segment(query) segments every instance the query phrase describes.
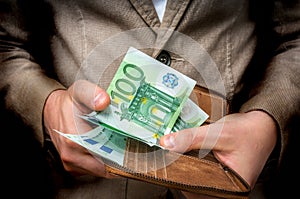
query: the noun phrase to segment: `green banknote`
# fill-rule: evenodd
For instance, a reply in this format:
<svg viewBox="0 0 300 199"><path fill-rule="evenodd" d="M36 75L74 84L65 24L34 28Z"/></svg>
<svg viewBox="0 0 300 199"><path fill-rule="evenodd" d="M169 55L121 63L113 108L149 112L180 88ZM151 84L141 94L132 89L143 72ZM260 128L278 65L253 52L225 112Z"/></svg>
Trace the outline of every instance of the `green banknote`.
<svg viewBox="0 0 300 199"><path fill-rule="evenodd" d="M196 83L194 80L154 59L146 54L136 49L131 47L126 54L107 90L111 98L111 104L106 110L99 112L94 117L103 124L126 133L143 140L148 143L157 144L161 136L171 132L179 116L184 105L192 91Z"/></svg>
<svg viewBox="0 0 300 199"><path fill-rule="evenodd" d="M188 98L183 107L182 110L173 127L171 132L174 132L189 128L191 128L199 126L205 122L208 117L209 117L207 113L205 112L197 105L191 100L189 99ZM88 121L93 124L102 126L110 130L114 133L115 133L128 137L138 140L147 144L151 146L155 145L159 147L161 146L157 143L153 143L148 141L148 140L140 138L122 131L120 129L116 129L100 121L97 117L98 113L94 111L91 113L86 115L78 116L83 119Z"/></svg>
<svg viewBox="0 0 300 199"><path fill-rule="evenodd" d="M119 164L119 165L123 165L127 136L125 136L121 135L101 126L99 126L83 134L66 134L62 132L55 130L54 131L67 138L89 150L91 153L99 157L105 158L109 160L113 161Z"/></svg>
<svg viewBox="0 0 300 199"><path fill-rule="evenodd" d="M205 112L196 104L192 101L193 100L188 99L185 104L181 112L172 129L172 133L173 132L179 131L184 129L196 127L201 125L208 119L209 115Z"/></svg>

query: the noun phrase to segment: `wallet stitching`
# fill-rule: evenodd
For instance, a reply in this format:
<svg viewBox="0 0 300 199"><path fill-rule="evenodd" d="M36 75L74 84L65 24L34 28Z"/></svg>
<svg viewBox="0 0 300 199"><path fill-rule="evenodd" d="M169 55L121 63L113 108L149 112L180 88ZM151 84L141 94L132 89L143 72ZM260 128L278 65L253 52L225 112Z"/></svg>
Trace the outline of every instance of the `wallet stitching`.
<svg viewBox="0 0 300 199"><path fill-rule="evenodd" d="M128 171L130 174L135 176L135 175L144 177L153 179L157 181L167 182L167 183L171 184L175 183L179 185L180 186L184 186L188 185L189 187L193 187L198 188L196 187L205 188L214 188L218 190L223 190L222 188L217 186L213 186L209 187L201 185L197 186L190 184L185 184L181 181L177 182L175 182L168 180L165 178L159 178L155 175L147 173L147 174L139 172L136 172L131 169L122 166L118 166L122 172L122 168ZM223 168L221 164L219 163L212 162L207 160L193 157L184 155L181 155L182 157L186 159L190 159L200 161L207 164L212 165L216 165L220 167L221 168ZM234 183L235 188L240 188ZM176 154L178 153L168 151L171 153ZM230 177L231 182L233 182L231 176ZM228 176L228 173L225 172L227 176ZM226 191L225 189L224 191Z"/></svg>
<svg viewBox="0 0 300 199"><path fill-rule="evenodd" d="M175 182L171 181L161 178L155 178L154 176L150 175L146 175L142 173L132 171L132 170L121 166L113 162L111 163L115 165L115 167L111 167L108 165L112 170L118 169L120 172L124 172L123 170L127 171L128 177L137 178L141 180L144 178L148 179L151 183L154 179L155 182L160 183L164 183L164 182L170 185L175 185L176 187L187 188L184 190L194 190L197 192L198 189L209 191L216 191L220 193L223 193L228 194L233 193L237 196L247 196L249 192L250 191L233 191L225 190L219 187L215 186L209 186L211 187L205 186L201 186L203 185L197 186L189 184L182 184L178 182Z"/></svg>

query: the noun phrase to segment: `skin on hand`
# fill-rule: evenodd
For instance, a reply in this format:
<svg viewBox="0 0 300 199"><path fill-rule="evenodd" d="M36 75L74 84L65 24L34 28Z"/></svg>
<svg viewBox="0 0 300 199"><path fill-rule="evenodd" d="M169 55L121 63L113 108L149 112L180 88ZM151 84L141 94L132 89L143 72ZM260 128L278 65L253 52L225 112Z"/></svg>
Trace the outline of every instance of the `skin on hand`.
<svg viewBox="0 0 300 199"><path fill-rule="evenodd" d="M78 80L66 90L57 90L52 92L47 99L44 109L44 122L45 128L51 139L59 154L65 170L74 175L82 175L87 174L96 176L109 178L114 176L107 173L104 165L100 158L95 158L89 151L77 144L53 131L55 129L61 132L71 134L78 134L86 132L92 128L77 115L89 113L93 110L100 111L105 109L109 105L110 101L109 95L105 91L94 84L84 80Z"/></svg>
<svg viewBox="0 0 300 199"><path fill-rule="evenodd" d="M240 176L244 178L249 185L253 188L268 158L276 145L277 137L277 130L275 121L266 113L262 111L251 111L246 113L237 113L226 116L212 124L184 130L163 136L160 141L160 144L170 150L180 152L185 152L194 149L207 149L212 151L217 159L237 172ZM196 197L195 194L185 193L190 198Z"/></svg>

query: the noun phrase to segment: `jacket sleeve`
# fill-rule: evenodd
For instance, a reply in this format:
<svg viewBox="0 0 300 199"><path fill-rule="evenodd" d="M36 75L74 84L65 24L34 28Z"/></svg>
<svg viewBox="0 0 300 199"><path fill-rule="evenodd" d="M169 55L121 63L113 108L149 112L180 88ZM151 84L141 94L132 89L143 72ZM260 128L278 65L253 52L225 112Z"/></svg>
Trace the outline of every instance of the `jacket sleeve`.
<svg viewBox="0 0 300 199"><path fill-rule="evenodd" d="M64 88L61 84L47 76L45 71L35 59L30 48L33 36L31 28L38 24L34 21L29 21L35 17L42 22L42 18L35 16L28 17L26 14L31 12L23 10L23 6L15 2L23 2L11 0L12 1L1 1L0 4L0 92L4 94L4 103L6 108L15 113L24 121L24 123L33 129L38 140L43 144L43 127L42 114L45 101L50 93L54 90Z"/></svg>
<svg viewBox="0 0 300 199"><path fill-rule="evenodd" d="M258 86L252 89L249 100L241 107L241 112L246 112L252 110L263 110L273 117L277 122L281 137L281 155L282 155L288 141L289 134L288 133L289 126L288 126L295 117L300 115L300 45L300 0L293 1L280 0L275 1L272 19L273 29L278 39L278 47L274 55L269 62L265 73L262 80Z"/></svg>

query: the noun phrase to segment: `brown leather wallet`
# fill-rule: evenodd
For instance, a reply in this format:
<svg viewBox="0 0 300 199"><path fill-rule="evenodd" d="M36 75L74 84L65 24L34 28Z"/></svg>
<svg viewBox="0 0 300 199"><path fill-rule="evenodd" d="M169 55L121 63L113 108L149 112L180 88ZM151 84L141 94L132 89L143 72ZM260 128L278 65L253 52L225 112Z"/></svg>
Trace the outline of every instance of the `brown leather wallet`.
<svg viewBox="0 0 300 199"><path fill-rule="evenodd" d="M141 142L128 138L124 160L124 165L120 165L108 160L102 160L105 162L107 171L113 174L129 178L164 186L174 189L207 195L222 198L247 198L250 192L250 187L245 180L234 171L217 160L210 151L203 159L198 157L199 151L191 151L185 154L181 154L156 147L151 147ZM209 92L207 89L197 86L194 90L190 97L195 102L210 116L206 123L214 122L228 113L228 106L225 99L220 94Z"/></svg>

